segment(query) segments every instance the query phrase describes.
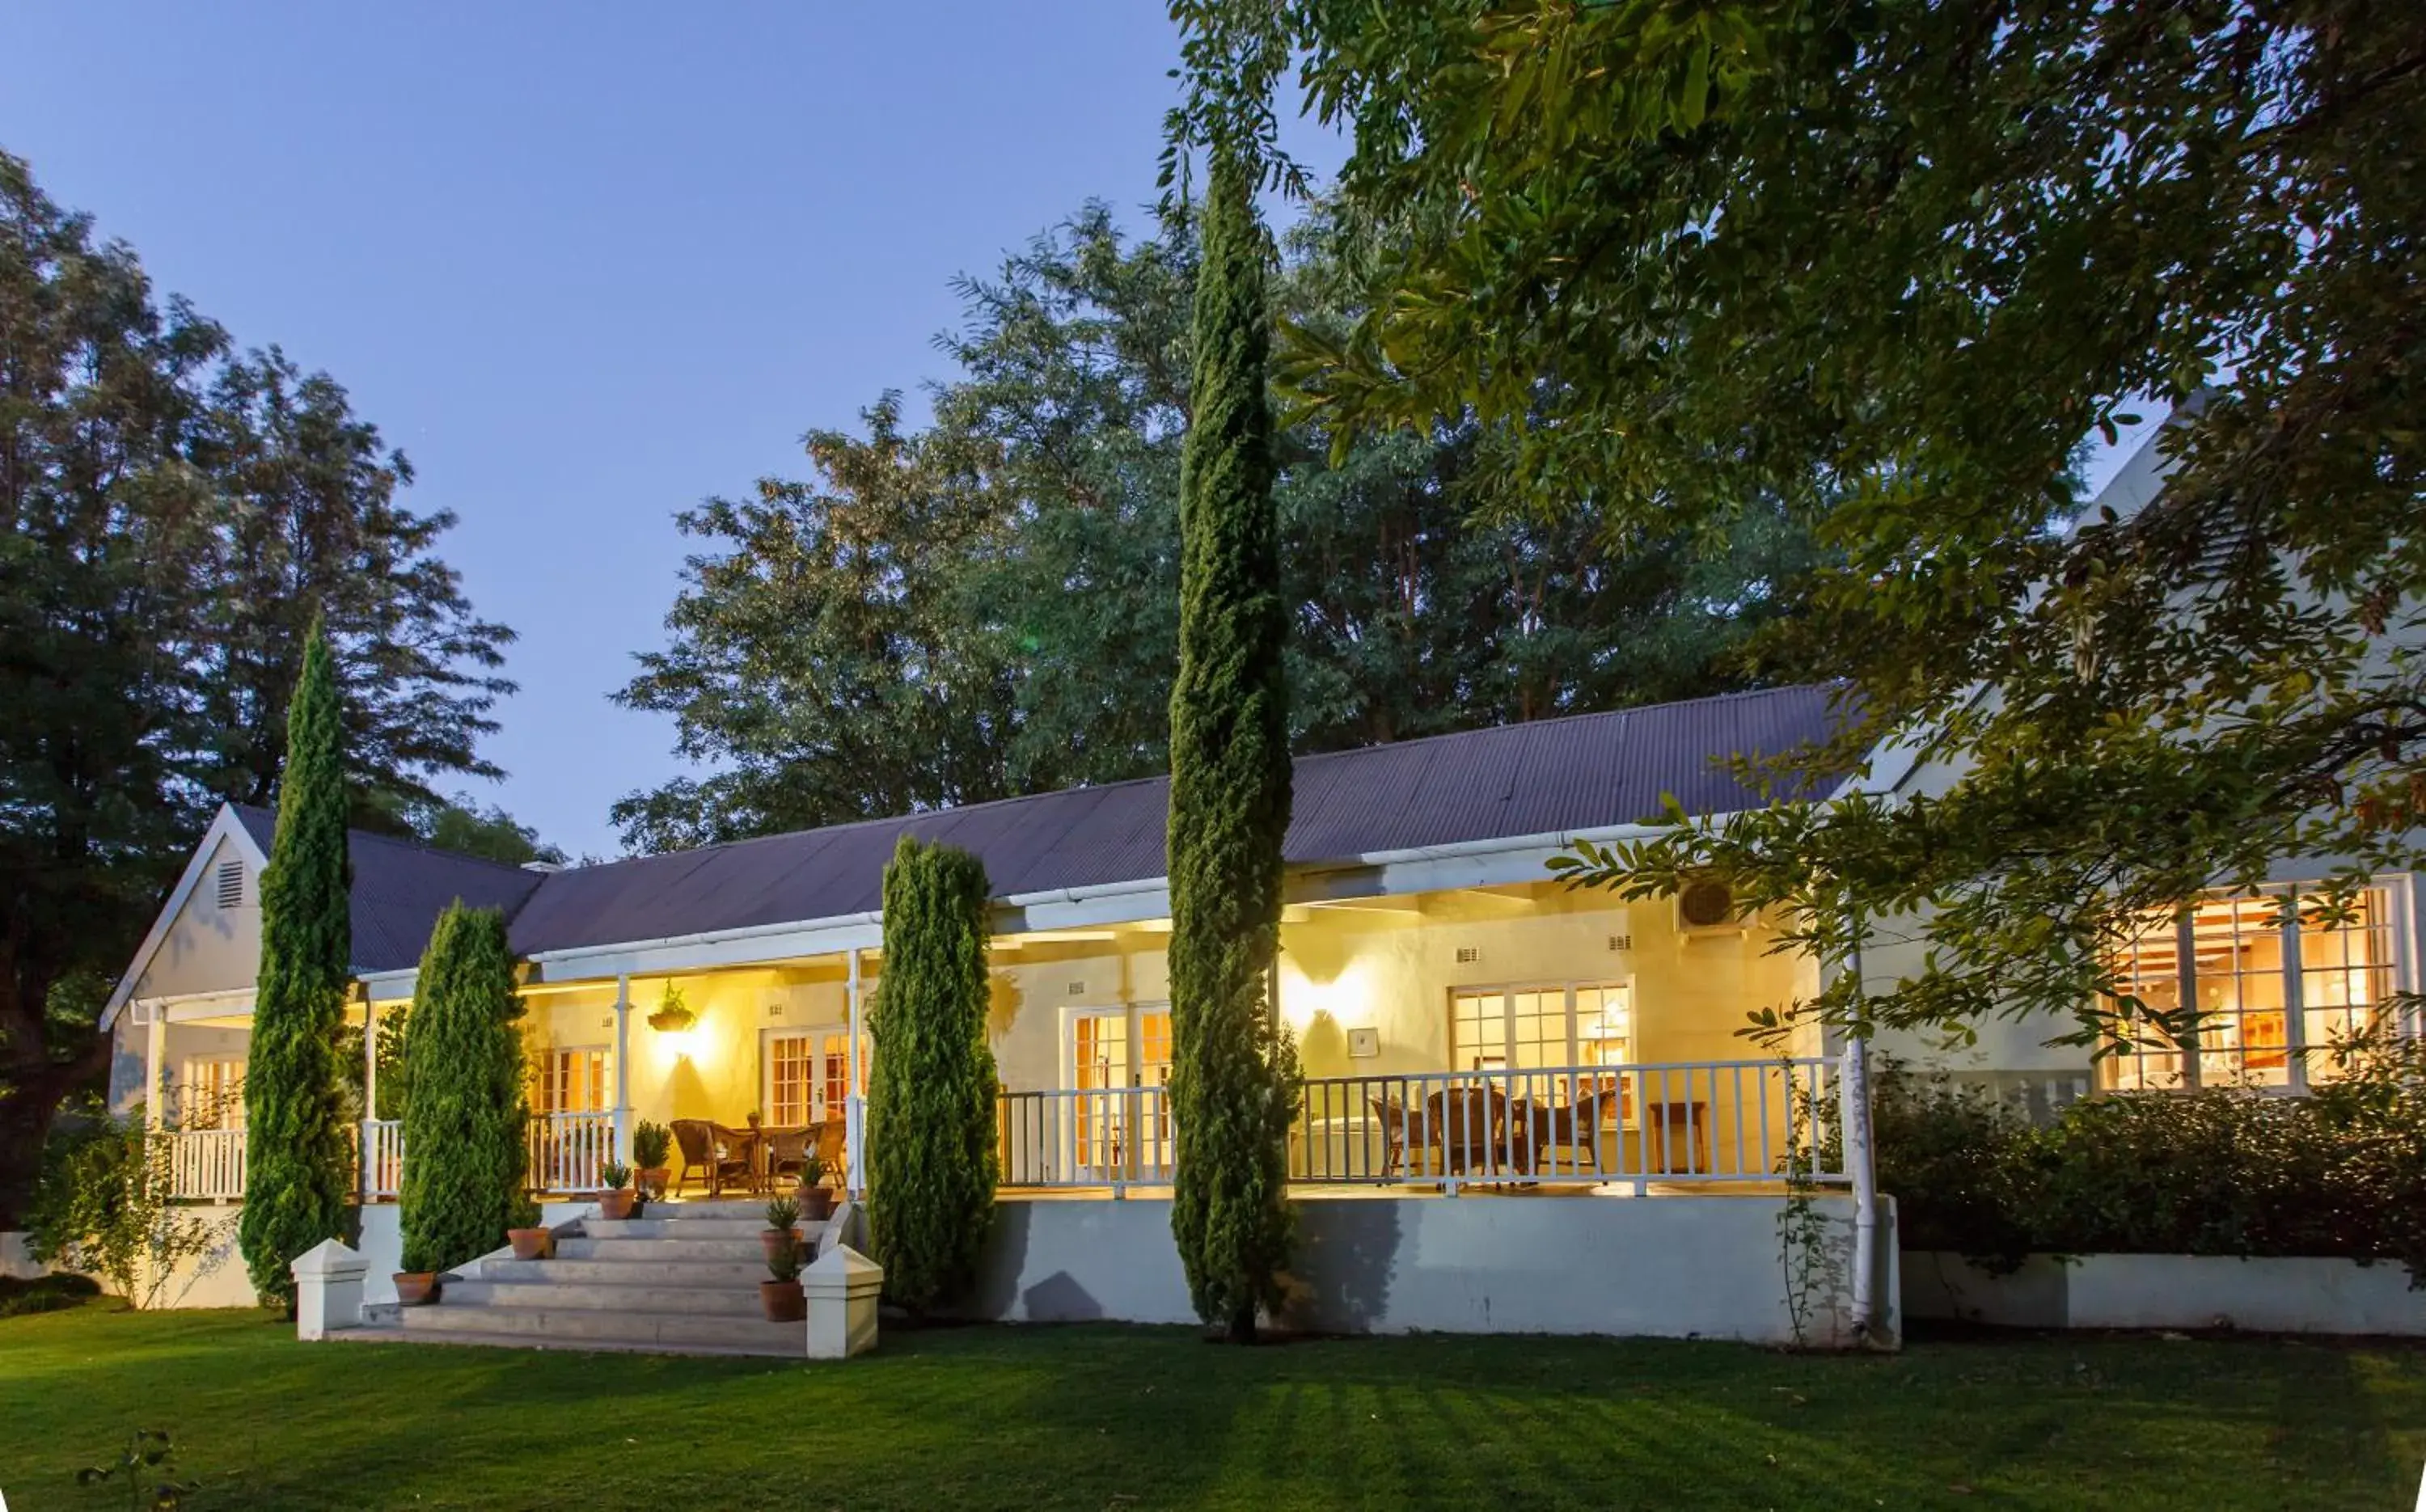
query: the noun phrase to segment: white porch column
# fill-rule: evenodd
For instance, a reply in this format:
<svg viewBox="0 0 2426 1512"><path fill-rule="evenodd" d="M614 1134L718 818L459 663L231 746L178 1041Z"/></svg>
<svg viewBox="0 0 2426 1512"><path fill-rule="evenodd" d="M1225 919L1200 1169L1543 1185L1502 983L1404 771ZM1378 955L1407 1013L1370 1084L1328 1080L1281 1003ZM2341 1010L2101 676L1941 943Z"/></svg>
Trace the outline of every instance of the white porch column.
<svg viewBox="0 0 2426 1512"><path fill-rule="evenodd" d="M630 997L628 975L618 975L614 1007L615 1028L614 1056L615 1096L613 1125L615 1160L627 1164L632 1160L631 1134L631 1107L628 1068Z"/></svg>
<svg viewBox="0 0 2426 1512"><path fill-rule="evenodd" d="M848 1034L847 1059L849 1094L846 1104L846 1193L853 1200L865 1196L864 1134L865 1100L861 1076L863 1032L863 964L861 948L853 947L848 951Z"/></svg>
<svg viewBox="0 0 2426 1512"><path fill-rule="evenodd" d="M364 1093L362 1124L360 1132L359 1182L361 1198L365 1204L376 1198L378 1182L376 1138L377 1108L377 1066L378 1005L365 992L364 1004Z"/></svg>
<svg viewBox="0 0 2426 1512"><path fill-rule="evenodd" d="M163 1005L155 1002L140 1005L146 1030L145 1052L145 1119L147 1127L157 1129L163 1121L162 1096L162 1077L165 1050L166 1013Z"/></svg>

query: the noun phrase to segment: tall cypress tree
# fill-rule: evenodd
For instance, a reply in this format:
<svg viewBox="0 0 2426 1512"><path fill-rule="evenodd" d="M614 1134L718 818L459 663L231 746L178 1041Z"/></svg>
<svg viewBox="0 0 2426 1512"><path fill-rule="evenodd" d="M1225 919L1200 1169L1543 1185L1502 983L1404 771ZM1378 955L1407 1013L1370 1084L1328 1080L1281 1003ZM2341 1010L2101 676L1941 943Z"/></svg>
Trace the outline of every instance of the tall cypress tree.
<svg viewBox="0 0 2426 1512"><path fill-rule="evenodd" d="M262 881L262 946L250 1055L245 1082L248 1166L238 1241L255 1289L264 1301L293 1307L292 1259L323 1239L347 1235L352 1131L346 1118L338 1044L351 973L348 859L341 709L333 665L322 625L313 624L288 717L287 750L271 855Z"/></svg>
<svg viewBox="0 0 2426 1512"><path fill-rule="evenodd" d="M527 1117L520 1029L524 1007L517 995L505 918L498 909L469 909L458 901L440 917L419 965L413 1007L407 1018L405 1055L413 1070L407 1094L402 1133L406 1150L399 1199L404 1270L444 1272L504 1244L507 1230L527 1220L526 1125Z"/></svg>
<svg viewBox="0 0 2426 1512"><path fill-rule="evenodd" d="M1200 1317L1237 1343L1253 1341L1259 1309L1276 1305L1291 1231L1284 1194L1286 1132L1295 1108L1294 1053L1276 1024L1270 994L1282 897L1282 845L1291 804L1283 656L1285 632L1266 371L1270 319L1265 292L1266 241L1252 206L1252 175L1233 154L1216 153L1203 212L1204 259L1193 309L1194 393L1182 462L1180 658L1172 699L1169 856L1173 927L1169 951L1173 1043L1171 1091L1176 1168L1173 1228Z"/></svg>
<svg viewBox="0 0 2426 1512"><path fill-rule="evenodd" d="M872 1243L892 1299L914 1311L926 1311L962 1295L973 1280L992 1222L998 1169L995 1121L996 1070L985 1035L989 992L986 955L990 886L982 862L964 851L903 836L882 879L883 969L871 1019L875 1048L865 1136Z"/></svg>

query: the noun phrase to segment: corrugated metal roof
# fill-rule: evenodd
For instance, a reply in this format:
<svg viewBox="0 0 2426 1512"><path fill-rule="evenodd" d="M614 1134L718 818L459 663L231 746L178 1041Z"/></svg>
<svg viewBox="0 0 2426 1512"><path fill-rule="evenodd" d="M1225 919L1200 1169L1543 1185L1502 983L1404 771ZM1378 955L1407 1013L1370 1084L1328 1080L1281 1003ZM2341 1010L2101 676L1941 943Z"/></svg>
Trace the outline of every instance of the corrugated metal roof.
<svg viewBox="0 0 2426 1512"><path fill-rule="evenodd" d="M1728 812L1761 801L1717 764L1732 753L1777 755L1831 732L1837 684L1786 688L1510 726L1299 759L1286 858L1293 865L1343 861L1378 852L1596 828L1656 817L1664 793L1695 813ZM545 877L513 919L512 946L525 955L870 913L880 906L881 871L903 833L953 844L980 857L997 895L1016 895L1163 877L1168 780L1156 778L788 834L564 871Z"/></svg>
<svg viewBox="0 0 2426 1512"><path fill-rule="evenodd" d="M435 849L407 841L349 829L351 951L356 973L393 972L415 967L439 915L458 898L472 907L495 907L513 916L542 884L542 875L506 863ZM249 805L232 805L246 829L265 855L270 851L275 828L274 811Z"/></svg>

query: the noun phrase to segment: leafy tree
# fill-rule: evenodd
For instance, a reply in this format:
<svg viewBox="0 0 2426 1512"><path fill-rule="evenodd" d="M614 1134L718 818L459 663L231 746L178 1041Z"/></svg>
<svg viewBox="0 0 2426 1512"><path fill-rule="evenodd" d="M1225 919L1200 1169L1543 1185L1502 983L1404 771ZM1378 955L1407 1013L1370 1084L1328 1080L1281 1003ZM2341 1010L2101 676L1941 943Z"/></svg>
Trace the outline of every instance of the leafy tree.
<svg viewBox="0 0 2426 1512"><path fill-rule="evenodd" d="M218 798L267 799L280 773L288 693L299 672L308 616L325 610L339 668L358 805L383 792L425 796L436 776L489 770L476 754L507 633L472 617L434 545L452 517L403 510L395 497L411 474L325 376L301 374L278 352L232 358L227 334L179 299L158 300L134 253L45 197L23 160L0 153L0 1228L16 1226L61 1099L105 1077L111 1048L95 1017ZM358 811L367 828L396 828Z"/></svg>
<svg viewBox="0 0 2426 1512"><path fill-rule="evenodd" d="M1194 222L1175 214L1153 236L1125 241L1103 206L1092 206L982 279L961 281L967 319L943 345L961 376L934 390L934 424L907 434L891 400L871 412L871 437L812 436L821 486L766 481L754 505L712 505L683 518L721 550L693 559L669 651L648 657L623 701L676 714L684 750L720 770L627 799L617 814L631 843L653 849L871 814L1145 775L1168 765L1169 692L1177 655L1180 456L1192 373L1188 318L1199 261ZM1593 549L1604 524L1593 511L1473 513L1500 493L1497 458L1474 426L1338 441L1318 420L1275 436L1294 749L1314 751L1720 690L1795 670L1739 666L1737 652L1754 626L1794 612L1809 539L1774 508L1748 509L1739 527L1715 537L1653 540L1621 565ZM1367 232L1320 210L1291 234L1270 296L1282 314L1331 327L1350 321Z"/></svg>
<svg viewBox="0 0 2426 1512"><path fill-rule="evenodd" d="M531 1220L532 1207L526 1194L527 1110L520 1024L523 1015L504 916L499 910L467 909L458 901L440 916L422 957L406 1034L406 1058L413 1068L404 1106L403 1144L413 1155L404 1166L398 1201L404 1270L447 1271L504 1244L507 1230Z"/></svg>
<svg viewBox="0 0 2426 1512"><path fill-rule="evenodd" d="M875 1040L865 1134L871 1239L891 1298L916 1312L957 1301L972 1283L992 1225L996 1181L995 1065L985 1036L990 989L986 965L990 888L982 863L967 852L903 836L882 879L884 962L869 1023Z"/></svg>
<svg viewBox="0 0 2426 1512"><path fill-rule="evenodd" d="M276 831L262 882L261 949L250 1054L245 1080L247 1168L238 1241L257 1294L293 1308L292 1260L318 1242L346 1234L352 1137L347 1120L338 1043L351 978L349 884L342 724L333 662L315 624L290 709Z"/></svg>
<svg viewBox="0 0 2426 1512"><path fill-rule="evenodd" d="M2417 646L2426 540L2416 528L2426 463L2415 371L2426 189L2409 147L2426 127L2426 53L2402 9L2334 0L2293 6L1929 4L1828 9L1779 5L1537 7L1189 0L1178 7L1196 70L1180 141L1221 124L1272 140L1270 82L1297 50L1313 108L1356 135L1346 191L1367 214L1409 228L1376 258L1353 328L1293 332L1286 362L1302 403L1350 429L1471 416L1506 441L1525 490L1549 510L1584 499L1622 530L1722 529L1752 499L1776 497L1834 557L1772 644L1832 659L1859 687L1839 738L1803 765L1841 774L1884 739L1969 772L1938 797L1777 810L1591 859L1579 877L1660 890L1695 868L1730 874L1748 900L1798 917L1794 941L1838 959L1882 914L1905 915L1930 963L1878 998L1843 980L1816 1006L1839 1025L1972 1024L1983 1014L2058 1013L2071 1040L2104 1042L2132 1006L2104 948L2203 887L2252 884L2283 854L2341 858L2337 884L2417 864L2426 819L2426 695ZM2076 507L2075 448L2146 408L2172 474L2147 507L2046 528Z"/></svg>
<svg viewBox="0 0 2426 1512"><path fill-rule="evenodd" d="M561 848L542 841L535 828L520 822L497 804L480 806L470 795L459 794L450 799L419 797L387 791L371 795L366 806L374 817L368 827L372 831L404 835L434 848L517 865L534 861L563 863L567 856Z"/></svg>
<svg viewBox="0 0 2426 1512"><path fill-rule="evenodd" d="M1282 651L1286 630L1265 373L1270 315L1263 290L1266 246L1242 165L1224 155L1215 163L1205 201L1205 271L1197 287L1194 345L1198 372L1184 457L1179 671L1173 691L1169 861L1173 919L1169 954L1173 1046L1170 1090L1174 1145L1173 1231L1198 1314L1235 1343L1253 1341L1259 1308L1277 1306L1291 1229L1285 1195L1286 1136L1296 1095L1270 994L1282 899L1282 842L1288 821L1291 776Z"/></svg>
<svg viewBox="0 0 2426 1512"><path fill-rule="evenodd" d="M101 1119L88 1130L57 1142L28 1219L29 1249L35 1259L105 1278L132 1310L157 1307L180 1264L202 1259L225 1238L223 1228L175 1203L174 1128L152 1127L138 1116Z"/></svg>

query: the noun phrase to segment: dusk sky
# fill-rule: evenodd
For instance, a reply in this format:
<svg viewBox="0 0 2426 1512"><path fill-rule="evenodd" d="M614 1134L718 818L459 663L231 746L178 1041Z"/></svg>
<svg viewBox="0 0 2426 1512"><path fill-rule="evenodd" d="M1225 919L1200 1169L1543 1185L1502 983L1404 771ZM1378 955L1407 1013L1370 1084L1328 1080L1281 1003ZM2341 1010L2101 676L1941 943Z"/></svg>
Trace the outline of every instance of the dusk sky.
<svg viewBox="0 0 2426 1512"><path fill-rule="evenodd" d="M930 339L958 317L951 276L978 271L1096 197L1145 225L1176 43L1156 0L1010 5L945 0L914 6L514 7L21 4L8 21L0 146L27 158L49 195L136 247L161 294L183 294L247 346L278 343L301 365L328 370L419 472L407 504L461 517L444 547L479 611L518 630L508 670L522 685L486 750L512 774L500 788L475 787L574 854L618 852L608 804L676 773L671 719L611 705L638 651L660 646L685 546L671 523L676 509L773 471L804 474L796 438L812 426L847 426L887 387L911 390L949 371ZM1338 157L1309 127L1296 145L1318 163Z"/></svg>

